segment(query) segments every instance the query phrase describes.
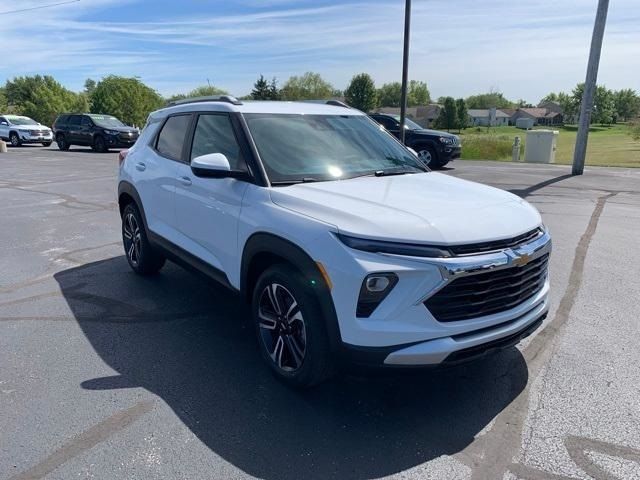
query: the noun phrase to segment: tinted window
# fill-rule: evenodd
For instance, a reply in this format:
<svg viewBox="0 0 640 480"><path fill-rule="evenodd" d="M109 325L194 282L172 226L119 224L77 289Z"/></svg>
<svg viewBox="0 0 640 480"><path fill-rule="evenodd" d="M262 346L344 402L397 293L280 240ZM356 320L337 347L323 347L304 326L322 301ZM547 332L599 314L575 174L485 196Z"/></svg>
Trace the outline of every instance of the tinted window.
<svg viewBox="0 0 640 480"><path fill-rule="evenodd" d="M63 125L67 123L69 115L62 115L60 116L59 116L55 123L57 125Z"/></svg>
<svg viewBox="0 0 640 480"><path fill-rule="evenodd" d="M183 146L187 130L191 119L191 115L181 115L168 118L161 131L158 136L156 148L159 153L166 157L178 160L181 159Z"/></svg>
<svg viewBox="0 0 640 480"><path fill-rule="evenodd" d="M69 125L80 125L81 121L81 116L79 115L71 115L68 121Z"/></svg>
<svg viewBox="0 0 640 480"><path fill-rule="evenodd" d="M89 117L83 116L82 118L82 122L81 122L83 126L92 126L93 124L93 123Z"/></svg>
<svg viewBox="0 0 640 480"><path fill-rule="evenodd" d="M0 122L6 122L8 123L6 119L4 117L0 117Z"/></svg>
<svg viewBox="0 0 640 480"><path fill-rule="evenodd" d="M191 159L203 155L214 153L221 153L225 155L229 161L231 169L236 170L247 170L241 153L239 145L236 139L230 119L228 115L223 115L205 114L199 116L198 122L195 131L191 154Z"/></svg>
<svg viewBox="0 0 640 480"><path fill-rule="evenodd" d="M379 117L375 117L375 120L388 130L397 130L398 126L394 120L388 117L380 116Z"/></svg>

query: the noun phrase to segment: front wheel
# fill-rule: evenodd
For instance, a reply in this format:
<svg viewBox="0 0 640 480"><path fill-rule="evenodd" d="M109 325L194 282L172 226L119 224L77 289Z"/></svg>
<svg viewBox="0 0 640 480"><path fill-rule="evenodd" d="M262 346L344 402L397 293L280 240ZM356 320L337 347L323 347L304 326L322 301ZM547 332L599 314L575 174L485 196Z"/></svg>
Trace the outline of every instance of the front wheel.
<svg viewBox="0 0 640 480"><path fill-rule="evenodd" d="M17 147L21 146L22 143L17 133L11 133L10 136L10 142L13 147Z"/></svg>
<svg viewBox="0 0 640 480"><path fill-rule="evenodd" d="M417 148L418 158L426 165L430 168L437 168L440 166L439 161L437 154L433 148L428 146L425 146Z"/></svg>
<svg viewBox="0 0 640 480"><path fill-rule="evenodd" d="M142 275L152 275L157 273L163 266L165 262L165 257L155 251L149 242L147 236L141 216L136 206L132 202L125 207L122 217L122 235L124 248L128 263L135 273Z"/></svg>
<svg viewBox="0 0 640 480"><path fill-rule="evenodd" d="M317 295L301 273L286 264L277 264L267 269L260 277L253 292L252 309L261 354L277 378L293 387L309 387L322 382L332 374L332 364L327 333L318 303Z"/></svg>
<svg viewBox="0 0 640 480"><path fill-rule="evenodd" d="M93 150L99 153L104 153L108 151L104 138L101 136L96 136L93 143Z"/></svg>

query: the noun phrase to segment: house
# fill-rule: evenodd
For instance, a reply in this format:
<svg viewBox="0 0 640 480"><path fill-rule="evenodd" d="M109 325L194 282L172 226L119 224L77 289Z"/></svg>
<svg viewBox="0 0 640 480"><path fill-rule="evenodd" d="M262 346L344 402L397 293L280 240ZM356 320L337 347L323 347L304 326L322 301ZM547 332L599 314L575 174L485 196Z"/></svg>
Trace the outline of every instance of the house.
<svg viewBox="0 0 640 480"><path fill-rule="evenodd" d="M563 123L563 115L561 111L554 111L557 110L546 107L537 107L535 108L518 108L514 114L512 115L510 120L512 125L515 125L519 118L528 118L532 120L534 125L558 125ZM547 102L551 104L555 102Z"/></svg>
<svg viewBox="0 0 640 480"><path fill-rule="evenodd" d="M431 128L438 117L443 107L438 104L430 104L425 106L409 107L406 110L406 117L426 128ZM382 107L377 109L376 108L376 113L384 113L394 115L400 115L400 107Z"/></svg>
<svg viewBox="0 0 640 480"><path fill-rule="evenodd" d="M502 111L495 108L491 108L489 109L469 109L468 112L470 126L504 126L509 125L510 116Z"/></svg>

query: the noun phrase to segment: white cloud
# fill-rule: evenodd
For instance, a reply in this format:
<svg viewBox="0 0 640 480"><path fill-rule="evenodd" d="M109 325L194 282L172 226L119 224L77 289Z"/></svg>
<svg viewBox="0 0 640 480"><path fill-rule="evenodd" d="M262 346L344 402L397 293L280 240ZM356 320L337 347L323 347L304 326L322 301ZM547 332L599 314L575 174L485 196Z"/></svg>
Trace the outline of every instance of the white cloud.
<svg viewBox="0 0 640 480"><path fill-rule="evenodd" d="M140 76L163 93L185 90L205 82L207 78L237 94L246 93L259 73L281 79L310 70L319 71L338 87L344 87L354 73L369 71L379 83L400 79L403 14L403 2L345 1L332 6L315 6L312 1L296 2L290 0L242 1L252 13L226 15L216 11L206 15L175 17L165 21L147 22L144 17L125 21L87 21L87 14L129 3L125 0L93 0L70 9L48 11L46 15L0 16L0 45L20 45L21 56L4 56L0 77L50 71L72 87L79 88L87 76L97 77L109 73ZM415 0L412 18L411 77L427 81L434 96L445 95L464 96L494 87L501 88L508 97L536 101L551 90L567 90L583 79L596 4L594 0L474 1ZM640 88L640 55L636 54L640 39L640 16L634 0L616 0L610 7L599 79L612 88ZM27 0L24 7L41 3Z"/></svg>

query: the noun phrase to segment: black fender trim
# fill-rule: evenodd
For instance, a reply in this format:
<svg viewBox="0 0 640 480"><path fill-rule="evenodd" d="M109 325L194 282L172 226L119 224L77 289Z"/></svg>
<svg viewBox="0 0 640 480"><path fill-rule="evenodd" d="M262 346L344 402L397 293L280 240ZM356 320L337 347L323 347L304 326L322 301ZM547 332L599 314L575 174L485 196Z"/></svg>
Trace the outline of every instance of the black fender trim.
<svg viewBox="0 0 640 480"><path fill-rule="evenodd" d="M255 233L246 241L242 256L240 289L245 300L250 301L251 293L251 287L248 283L251 263L256 256L262 254L274 255L283 259L301 272L315 288L322 315L326 322L330 345L334 354L342 350L341 337L336 313L330 289L316 263L305 251L295 244L279 236L268 233Z"/></svg>
<svg viewBox="0 0 640 480"><path fill-rule="evenodd" d="M140 197L134 185L129 182L125 181L120 181L118 187L118 201L120 214L122 215L125 205L121 203L121 199L123 194L130 196L135 202L142 217L145 229L147 232L151 233L148 227L147 223L146 216L142 202Z"/></svg>

